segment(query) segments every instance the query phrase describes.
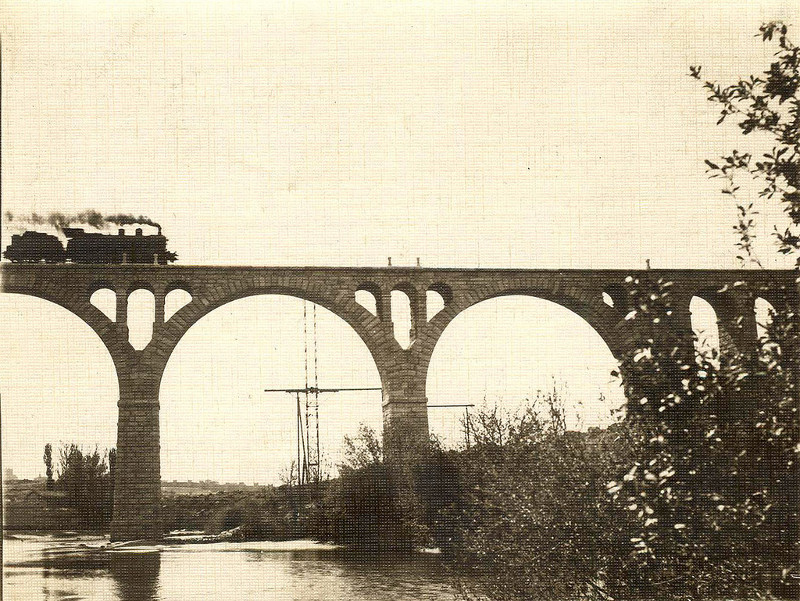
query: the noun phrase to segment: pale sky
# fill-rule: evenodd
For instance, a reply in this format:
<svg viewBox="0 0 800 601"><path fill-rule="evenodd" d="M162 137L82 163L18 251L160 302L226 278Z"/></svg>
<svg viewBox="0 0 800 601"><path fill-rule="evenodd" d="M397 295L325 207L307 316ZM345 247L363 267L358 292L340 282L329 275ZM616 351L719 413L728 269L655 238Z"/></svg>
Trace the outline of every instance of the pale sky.
<svg viewBox="0 0 800 601"><path fill-rule="evenodd" d="M2 12L2 208L20 214L95 210L144 214L160 222L182 264L345 265L421 264L434 267L643 267L647 258L654 267L737 267L732 230L735 214L702 162L735 148L759 150L765 141L743 139L733 124L716 126L717 112L698 83L687 76L689 65L702 64L706 76L726 82L766 69L773 49L754 36L763 20L778 19L799 25L797 2L646 3L642 2L404 3L48 2L4 0ZM273 483L293 455L292 400L262 393L262 388L303 385L302 302L290 298L258 296L221 308L191 328L168 364L161 390L162 477ZM430 403L498 401L509 407L540 389L558 386L581 411L583 425L601 424L609 408L595 401L602 392L613 406L622 396L609 374L615 362L597 334L571 312L537 299L509 298L478 305L452 322L435 351L427 383ZM3 465L23 477L42 473L42 446L60 440L107 448L115 443L117 386L110 358L88 326L64 310L36 299L0 294L0 379ZM326 385L379 386L378 374L365 347L343 321L319 310L319 381ZM362 393L323 401L323 447L333 462L343 433L354 432L359 421L380 426L380 393ZM457 412L431 409L432 431L458 441ZM767 246L775 212L761 205L761 243ZM3 248L15 231L4 223Z"/></svg>

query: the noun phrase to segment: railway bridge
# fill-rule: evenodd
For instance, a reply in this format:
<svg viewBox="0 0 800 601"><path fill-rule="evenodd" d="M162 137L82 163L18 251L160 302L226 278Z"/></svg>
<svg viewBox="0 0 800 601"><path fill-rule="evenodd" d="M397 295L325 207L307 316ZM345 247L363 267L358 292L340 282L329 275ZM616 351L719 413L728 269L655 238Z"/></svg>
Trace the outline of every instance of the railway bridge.
<svg viewBox="0 0 800 601"><path fill-rule="evenodd" d="M318 304L340 317L356 331L371 353L381 378L385 445L388 461L409 462L428 443L426 376L433 349L448 324L462 311L484 300L507 295L529 295L552 301L576 313L595 329L619 360L636 340L632 322L626 319L625 297L622 284L626 276L642 273L624 270L564 270L302 267L279 267L35 264L5 264L1 266L2 292L30 295L56 303L80 317L98 334L113 359L119 383L117 457L112 540L159 539L162 535L159 517L160 490L159 387L169 356L188 329L206 314L229 302L252 295L273 294L294 296ZM753 290L778 283L794 304L797 292L795 271L739 270L650 270L649 275L672 282L672 302L682 328L691 331L689 304L694 295L709 301L719 317L721 338L743 350L757 341ZM127 311L129 294L139 289L150 290L156 299L152 338L145 348L136 351L128 340ZM408 295L411 309L410 345L405 349L395 339L390 298L395 289ZM109 288L116 296L116 310L113 320L89 301L94 292ZM164 311L166 294L178 289L188 292L192 299L167 320ZM444 307L429 319L426 303L429 290L440 294ZM375 313L355 301L357 291L369 292L375 299Z"/></svg>

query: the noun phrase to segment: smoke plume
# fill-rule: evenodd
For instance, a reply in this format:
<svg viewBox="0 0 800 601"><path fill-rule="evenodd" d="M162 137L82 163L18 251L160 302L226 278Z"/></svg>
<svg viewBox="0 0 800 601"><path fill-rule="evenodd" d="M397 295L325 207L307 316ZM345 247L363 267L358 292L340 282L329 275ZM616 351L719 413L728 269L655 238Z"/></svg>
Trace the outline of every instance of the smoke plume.
<svg viewBox="0 0 800 601"><path fill-rule="evenodd" d="M30 226L48 225L60 232L66 227L81 224L90 226L97 229L106 229L112 224L122 226L136 224L150 225L160 229L161 227L158 223L143 215L136 216L132 214L120 214L104 216L96 210L88 210L75 214L69 215L59 212L53 212L45 217L35 213L28 215L16 215L7 210L4 215L7 222Z"/></svg>
<svg viewBox="0 0 800 601"><path fill-rule="evenodd" d="M131 214L119 214L107 216L104 219L106 223L111 223L122 226L133 224L139 224L148 225L160 228L161 226L156 222L145 216L141 215L137 217Z"/></svg>

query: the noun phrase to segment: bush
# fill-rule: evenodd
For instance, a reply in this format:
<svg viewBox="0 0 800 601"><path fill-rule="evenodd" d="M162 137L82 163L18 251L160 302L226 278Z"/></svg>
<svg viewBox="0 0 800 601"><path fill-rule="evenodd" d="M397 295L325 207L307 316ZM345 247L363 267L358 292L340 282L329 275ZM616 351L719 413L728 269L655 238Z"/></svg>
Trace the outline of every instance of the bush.
<svg viewBox="0 0 800 601"><path fill-rule="evenodd" d="M113 507L113 479L106 461L107 457L100 454L97 449L88 453L76 444L63 444L59 451L59 473L55 485L55 489L63 493L62 503L68 507L77 511L83 527L90 529L103 529L109 526ZM114 458L113 448L108 457Z"/></svg>
<svg viewBox="0 0 800 601"><path fill-rule="evenodd" d="M407 517L401 509L395 476L383 461L383 452L381 444L375 432L362 424L355 438L345 437L345 462L339 466L340 477L331 482L319 511L326 516L323 528L328 539L334 542L362 549L407 550L413 546L413 535Z"/></svg>
<svg viewBox="0 0 800 601"><path fill-rule="evenodd" d="M797 329L795 317L785 320L780 317L794 314L781 308L768 336L753 353L730 352L717 362L701 357L695 359L692 334L680 334L679 312L672 308L669 282L641 278L629 281L633 320L643 334L637 348L623 362L623 375L629 403L629 415L647 435L628 473L608 486L618 505L626 507L636 522L631 533L637 570L628 580L639 589L664 596L742 595L772 590L779 593L790 584L789 574L798 561L798 523L796 377Z"/></svg>
<svg viewBox="0 0 800 601"><path fill-rule="evenodd" d="M342 472L338 480L332 483L324 501L325 510L328 514L329 528L328 534L333 542L361 548L386 550L408 549L411 545L394 492L393 480L386 466L382 463Z"/></svg>
<svg viewBox="0 0 800 601"><path fill-rule="evenodd" d="M466 596L478 595L498 599L563 598L605 588L606 573L626 561L628 516L614 507L606 492L606 482L626 468L641 437L624 423L586 433L566 431L562 402L554 393L541 396L513 415L494 407L479 410L470 423L478 444L460 453L439 452L440 472L457 481L446 489L453 501L438 508L431 528L437 543L461 565L472 566L469 586L463 589Z"/></svg>

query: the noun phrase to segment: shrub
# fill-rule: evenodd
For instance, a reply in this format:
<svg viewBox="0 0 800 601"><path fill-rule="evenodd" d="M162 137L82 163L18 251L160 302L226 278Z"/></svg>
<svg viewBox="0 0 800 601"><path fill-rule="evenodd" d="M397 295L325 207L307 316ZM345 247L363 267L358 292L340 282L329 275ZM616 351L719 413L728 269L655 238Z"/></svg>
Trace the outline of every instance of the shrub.
<svg viewBox="0 0 800 601"><path fill-rule="evenodd" d="M63 503L68 507L76 510L84 527L91 529L101 529L109 526L113 505L113 482L106 461L106 456L100 454L97 449L88 453L76 444L64 444L59 450L59 468L55 488L64 494Z"/></svg>
<svg viewBox="0 0 800 601"><path fill-rule="evenodd" d="M455 467L458 481L458 501L437 512L441 523L434 532L450 532L451 541L441 541L460 564L473 566L471 577L464 591L467 596L482 595L494 599L562 598L586 593L589 589L604 590L607 571L625 562L628 516L614 507L606 493L606 482L627 466L641 437L625 424L617 424L605 430L593 430L587 433L567 431L560 399L552 393L541 396L518 412L510 414L495 407L478 410L471 424L478 444L461 453L448 455L447 465Z"/></svg>

